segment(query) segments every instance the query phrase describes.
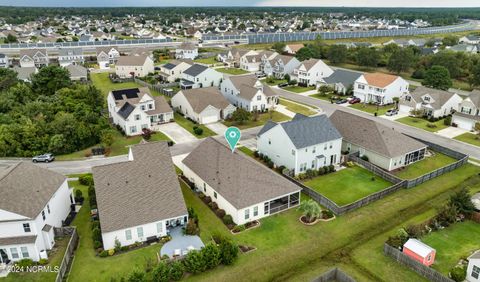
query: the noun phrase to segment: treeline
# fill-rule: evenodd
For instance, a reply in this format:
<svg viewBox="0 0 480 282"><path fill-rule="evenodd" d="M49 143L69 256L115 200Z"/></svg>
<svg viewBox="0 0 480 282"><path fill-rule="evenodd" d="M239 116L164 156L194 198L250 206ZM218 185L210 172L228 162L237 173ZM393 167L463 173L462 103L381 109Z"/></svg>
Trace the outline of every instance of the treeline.
<svg viewBox="0 0 480 282"><path fill-rule="evenodd" d="M103 98L99 90L92 86L75 84L70 81L69 74L66 69L55 66L50 66L41 69L38 73L32 76L32 83L26 83L19 81L15 72L9 69L0 69L0 157L10 156L27 157L47 152L58 154L69 153L92 146L100 142L100 135L104 130L109 128L107 119L102 114L103 104Z"/></svg>

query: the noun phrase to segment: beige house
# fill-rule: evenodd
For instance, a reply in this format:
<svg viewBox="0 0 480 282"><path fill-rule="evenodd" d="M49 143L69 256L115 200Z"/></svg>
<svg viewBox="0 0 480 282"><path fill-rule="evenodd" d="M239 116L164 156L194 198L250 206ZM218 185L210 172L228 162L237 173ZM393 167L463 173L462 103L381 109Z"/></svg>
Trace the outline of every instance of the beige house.
<svg viewBox="0 0 480 282"><path fill-rule="evenodd" d="M123 56L119 57L117 62L115 66L115 73L121 78L139 77L143 77L149 74L154 72L154 63L150 56L146 55L140 55L136 56Z"/></svg>

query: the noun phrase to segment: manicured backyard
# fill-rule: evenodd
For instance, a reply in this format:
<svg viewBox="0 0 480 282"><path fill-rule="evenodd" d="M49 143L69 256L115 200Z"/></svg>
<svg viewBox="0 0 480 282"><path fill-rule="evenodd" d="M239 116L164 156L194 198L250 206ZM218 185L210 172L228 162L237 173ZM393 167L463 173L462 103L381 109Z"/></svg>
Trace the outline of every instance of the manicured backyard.
<svg viewBox="0 0 480 282"><path fill-rule="evenodd" d="M442 167L452 163L457 160L448 156L437 152L432 152L435 154L432 156L428 156L424 159L409 165L402 169L393 172L397 177L404 179L413 179L417 177L421 176L434 170Z"/></svg>
<svg viewBox="0 0 480 282"><path fill-rule="evenodd" d="M220 62L217 61L215 57L211 57L207 58L203 58L194 60L194 62L206 64L211 65L219 64Z"/></svg>
<svg viewBox="0 0 480 282"><path fill-rule="evenodd" d="M216 68L218 69L214 69L219 72L228 74L233 75L240 75L249 73L249 72L239 68Z"/></svg>
<svg viewBox="0 0 480 282"><path fill-rule="evenodd" d="M203 138L211 136L218 135L217 134L205 126L203 125L197 124L189 120L177 113L174 113L174 118L175 122L184 128L197 138ZM196 126L203 129L203 133L200 135L195 134L193 127Z"/></svg>
<svg viewBox="0 0 480 282"><path fill-rule="evenodd" d="M480 224L473 221L466 221L464 222L456 223L444 229L433 232L421 238L422 241L436 250L435 263L431 266L445 275L447 275L452 267L456 266L460 259L465 258L480 248L479 233L480 235Z"/></svg>
<svg viewBox="0 0 480 282"><path fill-rule="evenodd" d="M404 124L422 129L427 131L434 132L444 129L448 127L448 125L445 125L443 120L444 119L433 122L428 121L427 119L414 117L405 117L397 119L396 120L396 121Z"/></svg>
<svg viewBox="0 0 480 282"><path fill-rule="evenodd" d="M261 113L256 121L253 120L253 116L249 121L244 122L243 124L239 124L235 121L231 120L227 120L223 122L224 125L229 126L235 126L239 128L239 129L243 129L260 126L264 125L268 120L273 120L271 121L278 122L285 121L290 119L289 117L285 115L275 111L271 112L263 113Z"/></svg>
<svg viewBox="0 0 480 282"><path fill-rule="evenodd" d="M304 184L332 200L338 205L342 206L353 202L371 194L384 189L392 185L393 184L375 175L369 171L359 166L355 166L343 169L326 175L318 176L313 179L304 182Z"/></svg>
<svg viewBox="0 0 480 282"><path fill-rule="evenodd" d="M376 111L378 116L383 115L387 112L386 111L393 108L393 105L380 106L379 105L377 109L377 105L361 103L356 103L358 104L354 104L350 105L350 107L355 109L363 111L369 113L373 115Z"/></svg>
<svg viewBox="0 0 480 282"><path fill-rule="evenodd" d="M281 98L280 101L280 105L281 105L285 106L287 110L297 113L304 114L302 115L310 116L316 114L317 112L313 110L313 109L297 103L295 102L290 101L286 99Z"/></svg>
<svg viewBox="0 0 480 282"><path fill-rule="evenodd" d="M315 86L304 87L296 85L292 85L283 88L281 89L285 89L284 90L296 93L301 93L313 90L315 90Z"/></svg>
<svg viewBox="0 0 480 282"><path fill-rule="evenodd" d="M480 135L467 132L468 133L465 133L455 137L454 139L480 147Z"/></svg>
<svg viewBox="0 0 480 282"><path fill-rule="evenodd" d="M110 91L115 90L133 88L140 87L134 82L112 83L109 78L109 73L104 72L106 73L92 73L90 74L90 78L92 82L101 92L103 95L107 96Z"/></svg>

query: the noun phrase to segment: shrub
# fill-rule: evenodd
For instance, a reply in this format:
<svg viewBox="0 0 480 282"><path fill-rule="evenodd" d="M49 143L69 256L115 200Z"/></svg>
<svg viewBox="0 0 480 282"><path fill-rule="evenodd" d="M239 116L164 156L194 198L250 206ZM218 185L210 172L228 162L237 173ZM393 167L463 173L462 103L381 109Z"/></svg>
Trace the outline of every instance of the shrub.
<svg viewBox="0 0 480 282"><path fill-rule="evenodd" d="M92 221L91 226L92 231L93 229L98 228L100 229L100 222L97 220L93 220L95 221Z"/></svg>
<svg viewBox="0 0 480 282"><path fill-rule="evenodd" d="M232 230L235 232L240 232L245 230L246 229L245 225L236 225Z"/></svg>
<svg viewBox="0 0 480 282"><path fill-rule="evenodd" d="M110 249L109 248L108 253L109 256L113 256L115 254L115 250L114 249Z"/></svg>
<svg viewBox="0 0 480 282"><path fill-rule="evenodd" d="M195 130L194 128L194 133L197 135L202 135L203 133L203 129L199 127L198 126Z"/></svg>
<svg viewBox="0 0 480 282"><path fill-rule="evenodd" d="M134 270L127 278L127 282L142 282L147 281L144 272L140 270Z"/></svg>
<svg viewBox="0 0 480 282"><path fill-rule="evenodd" d="M216 214L218 217L223 219L226 214L225 210L221 209L218 209L216 212Z"/></svg>
<svg viewBox="0 0 480 282"><path fill-rule="evenodd" d="M254 157L258 158L259 157L259 153L258 150L255 150L253 153Z"/></svg>
<svg viewBox="0 0 480 282"><path fill-rule="evenodd" d="M155 282L168 282L170 279L169 270L170 270L166 263L161 261L157 265L154 269L152 273L152 280Z"/></svg>
<svg viewBox="0 0 480 282"><path fill-rule="evenodd" d="M92 231L92 237L93 241L98 241L102 242L101 231L99 228L94 228Z"/></svg>
<svg viewBox="0 0 480 282"><path fill-rule="evenodd" d="M230 240L224 239L220 244L219 248L220 250L220 257L222 264L226 265L230 265L235 261L238 256L238 247L235 243Z"/></svg>
<svg viewBox="0 0 480 282"><path fill-rule="evenodd" d="M183 264L179 261L174 261L174 262L170 264L169 272L169 276L170 280L177 281L181 280L183 277L185 269L184 268Z"/></svg>
<svg viewBox="0 0 480 282"><path fill-rule="evenodd" d="M83 199L83 194L81 190L76 190L75 193L75 200L79 199Z"/></svg>
<svg viewBox="0 0 480 282"><path fill-rule="evenodd" d="M196 250L191 250L186 256L183 261L186 271L193 274L199 273L205 271L206 267L205 261L203 257L202 253Z"/></svg>
<svg viewBox="0 0 480 282"><path fill-rule="evenodd" d="M148 140L150 140L153 133L152 130L151 130L147 128L143 128L142 131L142 135L143 139Z"/></svg>
<svg viewBox="0 0 480 282"><path fill-rule="evenodd" d="M451 116L447 116L444 120L443 123L444 121L444 125L450 126L452 121L452 117Z"/></svg>
<svg viewBox="0 0 480 282"><path fill-rule="evenodd" d="M361 159L365 161L369 161L369 160L368 156L364 155L363 156L362 154Z"/></svg>
<svg viewBox="0 0 480 282"><path fill-rule="evenodd" d="M318 170L318 174L320 175L324 175L325 173L325 168L324 167L320 167Z"/></svg>
<svg viewBox="0 0 480 282"><path fill-rule="evenodd" d="M334 165L329 165L329 172L335 172L335 168Z"/></svg>
<svg viewBox="0 0 480 282"><path fill-rule="evenodd" d="M211 207L215 212L218 208L218 204L215 202L211 202Z"/></svg>
<svg viewBox="0 0 480 282"><path fill-rule="evenodd" d="M205 246L201 251L203 258L205 262L207 270L208 269L212 269L219 265L220 263L220 251L217 245L210 243Z"/></svg>
<svg viewBox="0 0 480 282"><path fill-rule="evenodd" d="M86 174L79 177L79 182L80 184L85 186L89 186L93 185L93 176L90 174Z"/></svg>
<svg viewBox="0 0 480 282"><path fill-rule="evenodd" d="M43 258L39 260L38 263L40 265L44 265L48 264L48 259Z"/></svg>
<svg viewBox="0 0 480 282"><path fill-rule="evenodd" d="M411 225L407 226L405 230L408 234L411 237L416 238L420 238L425 232L425 230L422 224L417 224L419 225Z"/></svg>
<svg viewBox="0 0 480 282"><path fill-rule="evenodd" d="M429 124L428 122L426 126L429 128L435 128L438 126L436 124L429 122Z"/></svg>
<svg viewBox="0 0 480 282"><path fill-rule="evenodd" d="M114 244L114 248L115 252L119 252L121 249L121 244L119 240L117 239L119 238L115 238Z"/></svg>
<svg viewBox="0 0 480 282"><path fill-rule="evenodd" d="M307 178L311 178L315 177L315 173L314 170L310 169L307 169L306 172L306 176Z"/></svg>
<svg viewBox="0 0 480 282"><path fill-rule="evenodd" d="M453 267L450 271L450 276L454 281L459 282L464 281L466 278L466 270L465 266L455 266L457 267Z"/></svg>
<svg viewBox="0 0 480 282"><path fill-rule="evenodd" d="M334 215L332 211L328 210L324 210L323 212L327 218L332 218Z"/></svg>
<svg viewBox="0 0 480 282"><path fill-rule="evenodd" d="M18 267L23 268L24 268L28 267L33 266L33 261L31 259L25 258L20 260L15 263Z"/></svg>
<svg viewBox="0 0 480 282"><path fill-rule="evenodd" d="M108 251L106 250L102 250L99 255L101 257L107 257L108 255Z"/></svg>
<svg viewBox="0 0 480 282"><path fill-rule="evenodd" d="M207 204L211 202L212 201L210 196L206 196L204 199L205 203L207 203Z"/></svg>
<svg viewBox="0 0 480 282"><path fill-rule="evenodd" d="M101 241L99 241L95 240L93 244L95 250L96 249L102 248L103 245Z"/></svg>
<svg viewBox="0 0 480 282"><path fill-rule="evenodd" d="M127 246L121 246L120 248L120 252L121 251L123 252L128 251L129 247Z"/></svg>
<svg viewBox="0 0 480 282"><path fill-rule="evenodd" d="M188 235L198 235L200 231L199 228L194 219L190 218L188 221L185 229L185 233Z"/></svg>
<svg viewBox="0 0 480 282"><path fill-rule="evenodd" d="M291 85L296 85L297 84L297 80L293 79L292 78L289 82L288 80L288 84Z"/></svg>
<svg viewBox="0 0 480 282"><path fill-rule="evenodd" d="M267 165L271 170L274 166L274 165L273 161L269 160L267 161Z"/></svg>
<svg viewBox="0 0 480 282"><path fill-rule="evenodd" d="M228 214L227 214L223 217L223 221L225 225L229 225L234 223L233 220L232 216Z"/></svg>

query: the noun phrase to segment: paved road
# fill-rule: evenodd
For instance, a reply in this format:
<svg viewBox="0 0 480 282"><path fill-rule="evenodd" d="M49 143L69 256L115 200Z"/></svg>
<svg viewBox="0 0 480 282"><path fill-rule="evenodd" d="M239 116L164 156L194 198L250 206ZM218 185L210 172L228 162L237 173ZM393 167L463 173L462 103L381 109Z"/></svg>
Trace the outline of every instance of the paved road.
<svg viewBox="0 0 480 282"><path fill-rule="evenodd" d="M357 110L351 108L333 104L327 101L300 95L277 88L278 89L273 89L281 96L291 100L316 106L322 108L327 115L329 115L338 109L353 113L359 116L371 119L394 129L400 132L428 141L441 145L466 154L476 159L480 159L480 150L478 147L447 138L421 129L405 125L401 123L378 117L374 117L373 115Z"/></svg>

